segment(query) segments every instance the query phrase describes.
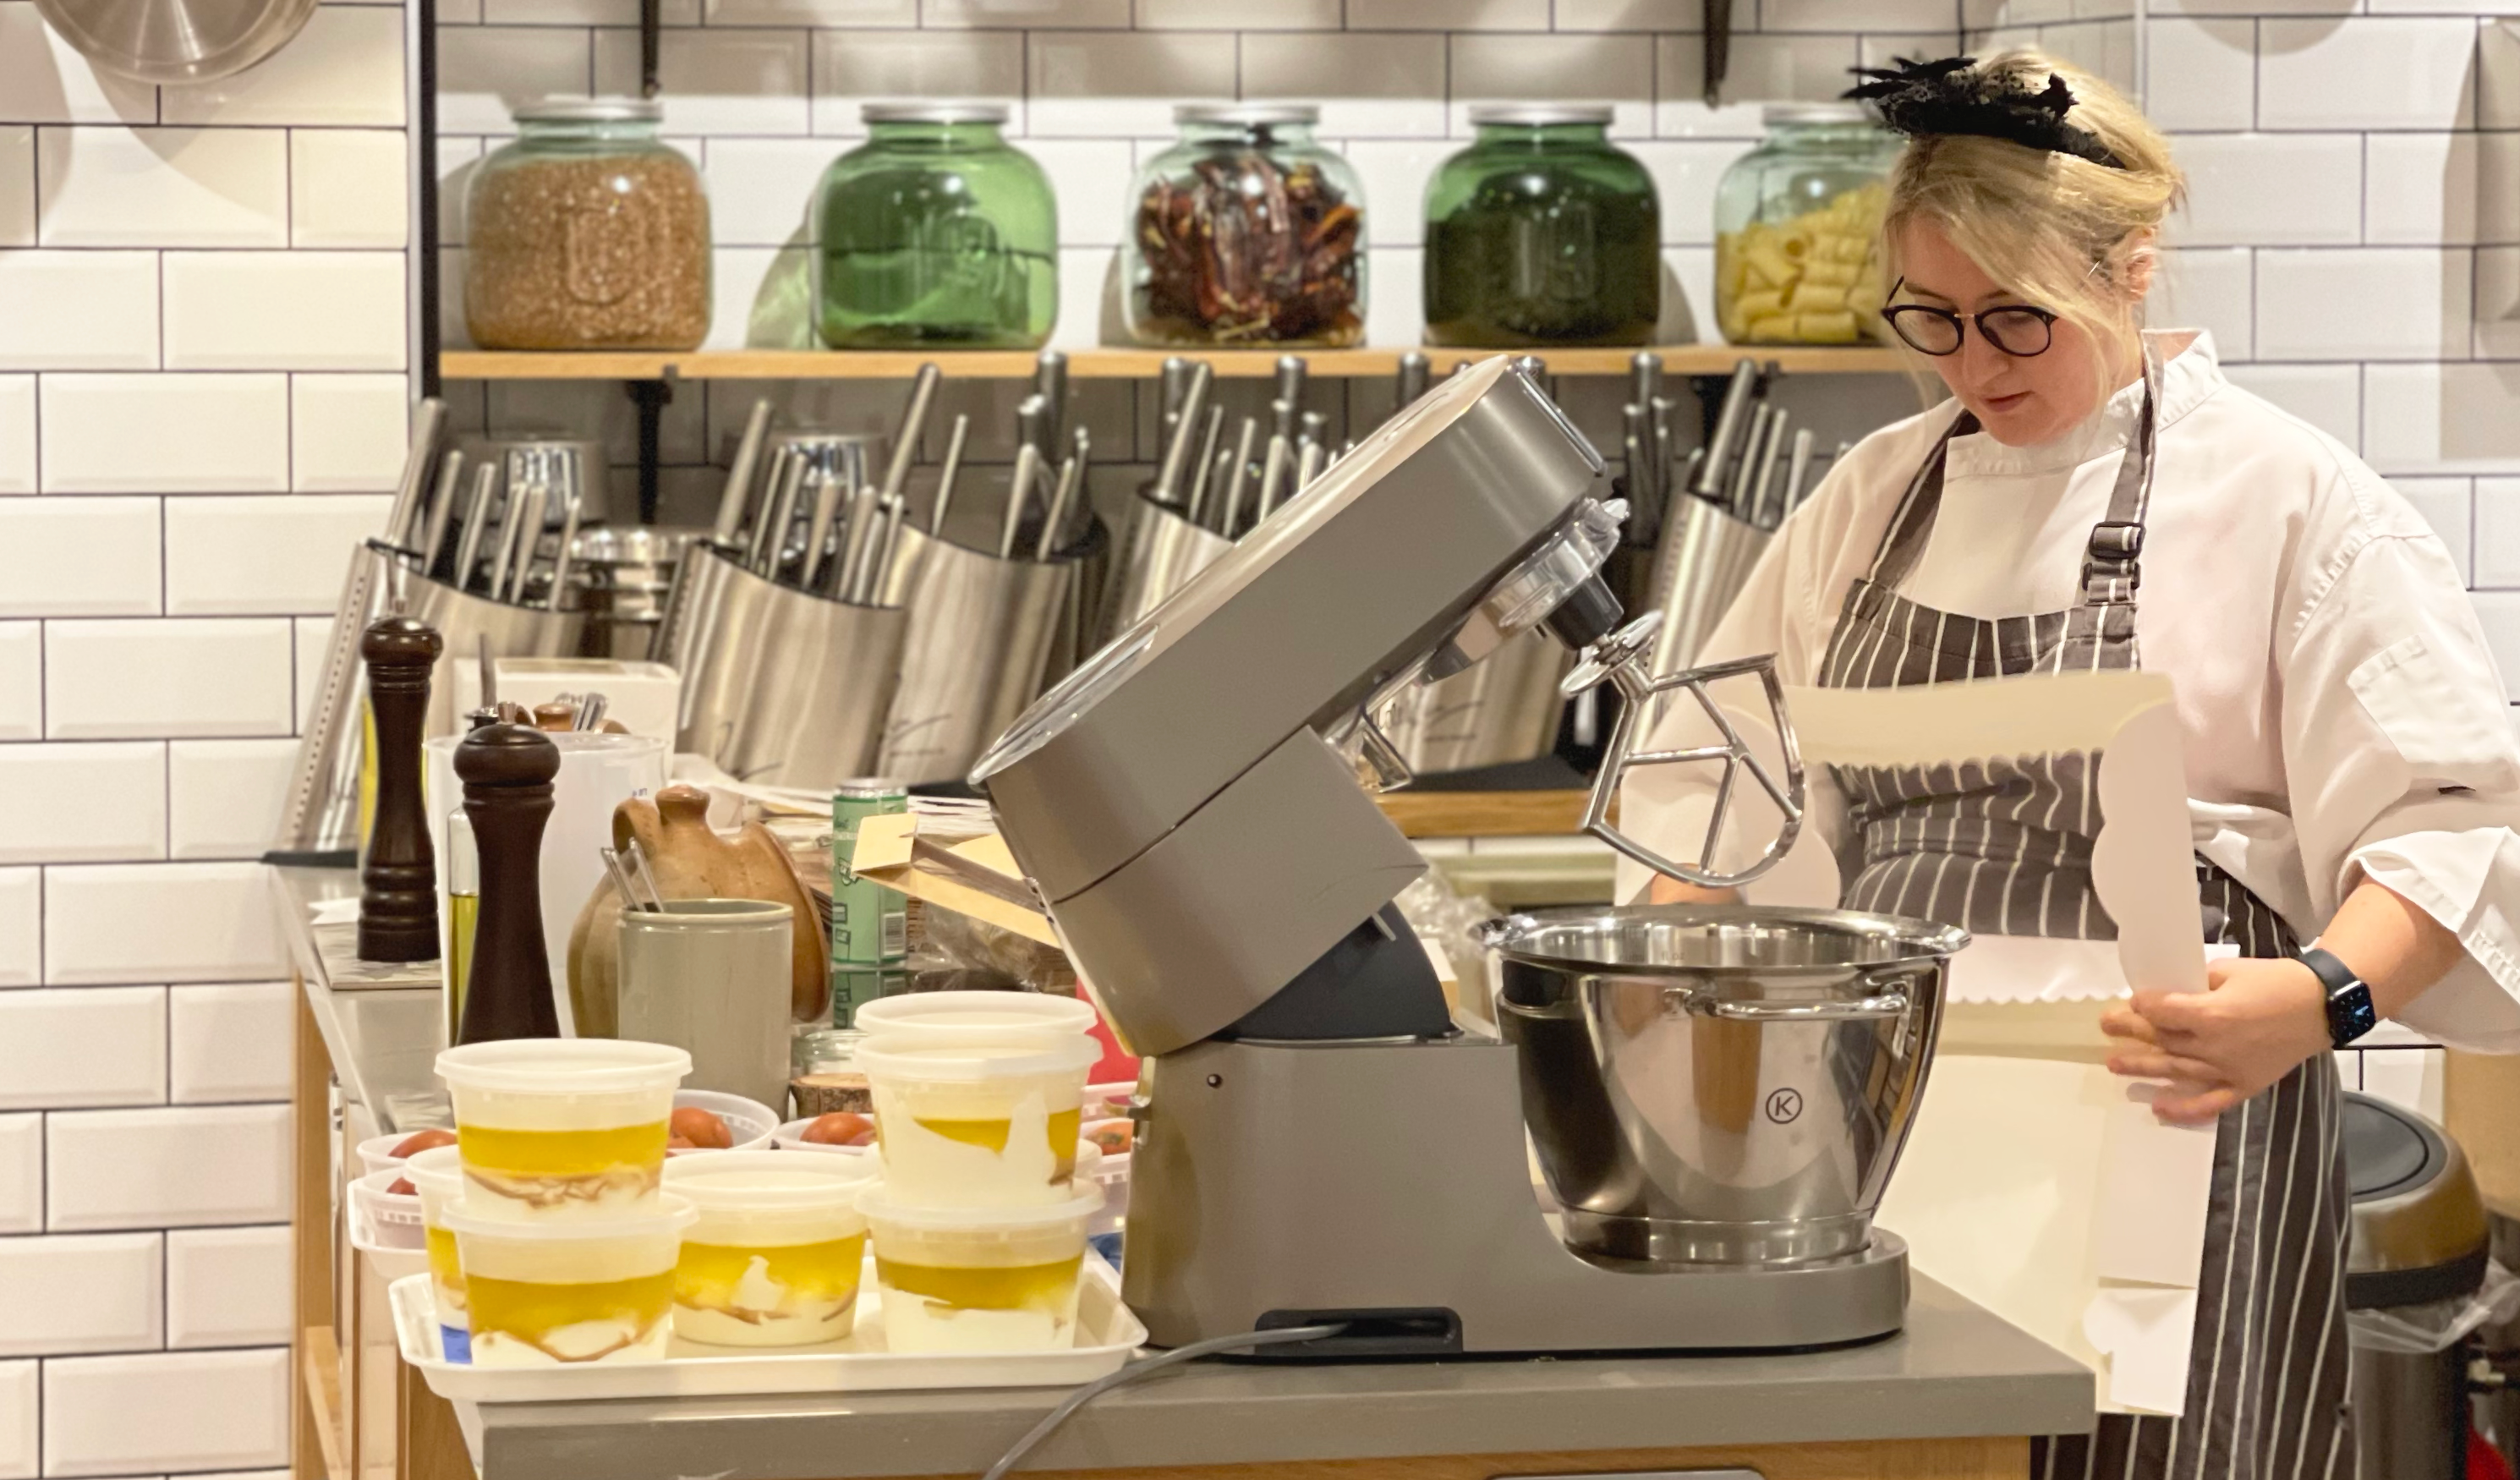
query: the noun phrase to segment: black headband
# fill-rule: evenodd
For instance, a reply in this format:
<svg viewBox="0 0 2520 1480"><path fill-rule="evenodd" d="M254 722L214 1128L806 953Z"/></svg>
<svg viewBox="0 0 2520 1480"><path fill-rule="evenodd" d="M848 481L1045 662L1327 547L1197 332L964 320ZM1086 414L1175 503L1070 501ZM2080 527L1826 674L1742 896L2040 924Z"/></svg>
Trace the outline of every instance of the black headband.
<svg viewBox="0 0 2520 1480"><path fill-rule="evenodd" d="M1872 103L1886 128L1911 137L1964 135L1998 139L2041 151L2071 156L2117 170L2127 166L2092 133L2064 120L2076 99L2062 78L2050 73L2046 90L2034 93L2012 77L1976 70L1976 58L1958 57L1931 62L1895 59L1891 68L1855 68L1863 82L1843 95L1846 99Z"/></svg>

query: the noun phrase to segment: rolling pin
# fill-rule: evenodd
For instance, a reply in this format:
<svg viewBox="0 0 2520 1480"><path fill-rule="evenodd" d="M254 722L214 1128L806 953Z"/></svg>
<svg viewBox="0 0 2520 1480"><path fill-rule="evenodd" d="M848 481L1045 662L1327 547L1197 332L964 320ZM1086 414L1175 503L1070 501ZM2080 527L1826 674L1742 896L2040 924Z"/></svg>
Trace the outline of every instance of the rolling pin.
<svg viewBox="0 0 2520 1480"><path fill-rule="evenodd" d="M361 639L377 748L375 813L361 867L362 891L355 946L359 960L398 963L433 961L439 953L434 856L422 794L423 740L433 665L444 648L436 630L409 616L387 615L368 625Z"/></svg>
<svg viewBox="0 0 2520 1480"><path fill-rule="evenodd" d="M474 729L457 745L453 765L464 785L464 808L472 828L478 855L478 912L458 1037L461 1044L532 1037L557 1037L559 1028L542 923L539 863L544 830L553 807L553 782L562 764L558 746L547 735L526 725L500 723Z"/></svg>

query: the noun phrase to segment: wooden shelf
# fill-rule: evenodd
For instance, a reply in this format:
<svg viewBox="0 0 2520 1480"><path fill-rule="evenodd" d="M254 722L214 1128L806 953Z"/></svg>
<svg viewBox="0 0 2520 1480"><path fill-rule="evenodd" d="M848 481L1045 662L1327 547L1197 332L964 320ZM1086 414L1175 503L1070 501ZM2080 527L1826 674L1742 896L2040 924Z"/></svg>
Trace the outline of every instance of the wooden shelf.
<svg viewBox="0 0 2520 1480"><path fill-rule="evenodd" d="M444 351L439 371L446 380L622 380L908 379L930 360L949 378L1029 379L1037 362L1030 352L892 352L749 349L745 350L540 352ZM1892 373L1902 368L1892 350L1869 347L1680 345L1654 347L1668 376L1721 375L1744 357L1776 363L1789 374ZM1076 379L1153 378L1171 354L1209 362L1221 378L1264 378L1273 374L1278 351L1176 351L1157 348L1094 348L1068 351L1069 374ZM1315 377L1380 377L1395 374L1402 348L1299 351ZM1593 348L1537 351L1554 375L1625 375L1636 349ZM1424 348L1438 376L1460 362L1480 360L1498 351Z"/></svg>
<svg viewBox="0 0 2520 1480"><path fill-rule="evenodd" d="M1380 794L1375 798L1387 817L1409 837L1577 835L1588 792L1580 789L1517 791L1456 791L1404 789ZM1610 820L1617 819L1614 803Z"/></svg>

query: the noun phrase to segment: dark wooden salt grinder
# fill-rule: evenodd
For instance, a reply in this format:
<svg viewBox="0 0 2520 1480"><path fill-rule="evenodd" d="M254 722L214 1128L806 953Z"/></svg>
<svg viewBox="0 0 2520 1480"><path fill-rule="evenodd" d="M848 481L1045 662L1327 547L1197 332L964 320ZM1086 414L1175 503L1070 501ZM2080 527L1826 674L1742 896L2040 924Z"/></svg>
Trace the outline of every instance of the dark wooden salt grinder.
<svg viewBox="0 0 2520 1480"><path fill-rule="evenodd" d="M560 1035L542 920L538 868L545 827L553 808L553 782L562 764L558 747L547 736L529 726L502 723L474 728L457 746L452 764L464 786L464 803L477 847L479 902L469 979L457 1034L460 1044Z"/></svg>
<svg viewBox="0 0 2520 1480"><path fill-rule="evenodd" d="M359 960L398 963L433 961L439 953L434 856L422 792L423 735L433 665L444 648L439 634L425 623L407 616L387 615L365 628L361 645L374 722L377 785L374 814L361 870L362 890L355 941Z"/></svg>

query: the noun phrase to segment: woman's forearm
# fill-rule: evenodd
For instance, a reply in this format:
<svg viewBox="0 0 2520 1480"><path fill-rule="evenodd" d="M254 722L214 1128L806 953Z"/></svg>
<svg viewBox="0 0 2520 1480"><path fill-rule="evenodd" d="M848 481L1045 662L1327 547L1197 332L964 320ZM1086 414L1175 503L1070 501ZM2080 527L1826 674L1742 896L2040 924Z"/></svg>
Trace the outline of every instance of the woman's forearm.
<svg viewBox="0 0 2520 1480"><path fill-rule="evenodd" d="M2464 949L2457 937L2419 907L2385 886L2365 878L2346 897L2318 943L2347 964L2369 987L2378 1015L2391 1018L2446 975L2459 961Z"/></svg>

